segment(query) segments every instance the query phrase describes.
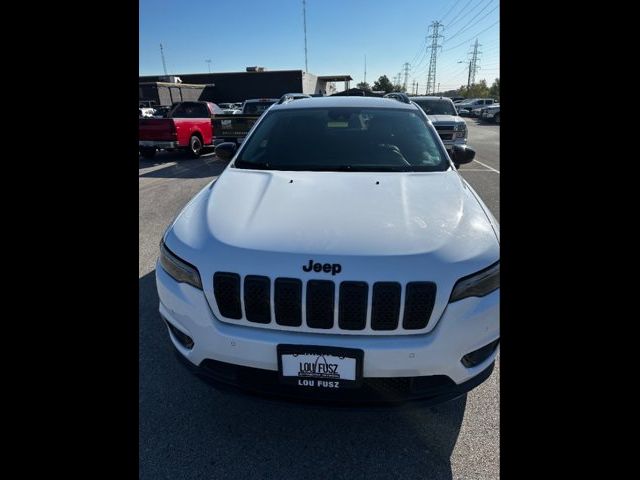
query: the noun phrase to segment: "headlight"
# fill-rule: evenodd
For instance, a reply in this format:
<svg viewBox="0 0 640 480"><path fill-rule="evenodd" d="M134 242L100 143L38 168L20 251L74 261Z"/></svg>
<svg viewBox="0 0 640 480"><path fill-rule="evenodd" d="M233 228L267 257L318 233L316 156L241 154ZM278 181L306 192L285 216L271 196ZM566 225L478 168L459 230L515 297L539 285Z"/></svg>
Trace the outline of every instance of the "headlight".
<svg viewBox="0 0 640 480"><path fill-rule="evenodd" d="M467 127L466 128L466 123L460 123L455 125L455 131L466 131Z"/></svg>
<svg viewBox="0 0 640 480"><path fill-rule="evenodd" d="M189 284L199 289L202 289L202 285L199 273L195 267L180 259L176 256L165 246L163 241L160 246L160 263L164 270L173 278L177 281Z"/></svg>
<svg viewBox="0 0 640 480"><path fill-rule="evenodd" d="M500 265L499 261L491 266L481 271L458 280L453 289L449 302L450 303L469 297L483 297L496 290L500 287Z"/></svg>

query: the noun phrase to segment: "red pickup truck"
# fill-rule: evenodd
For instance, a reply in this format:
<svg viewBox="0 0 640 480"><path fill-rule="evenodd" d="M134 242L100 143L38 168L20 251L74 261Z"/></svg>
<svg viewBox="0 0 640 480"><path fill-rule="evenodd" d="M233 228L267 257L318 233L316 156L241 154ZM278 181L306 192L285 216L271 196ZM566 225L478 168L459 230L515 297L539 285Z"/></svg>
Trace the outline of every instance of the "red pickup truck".
<svg viewBox="0 0 640 480"><path fill-rule="evenodd" d="M174 105L165 118L139 118L139 150L141 155L146 158L152 158L156 153L158 149L165 149L169 150L180 149L188 150L193 157L197 157L201 154L203 147L213 145L214 136L212 119L217 115L221 115L223 111L214 103L201 101L203 102L181 102Z"/></svg>

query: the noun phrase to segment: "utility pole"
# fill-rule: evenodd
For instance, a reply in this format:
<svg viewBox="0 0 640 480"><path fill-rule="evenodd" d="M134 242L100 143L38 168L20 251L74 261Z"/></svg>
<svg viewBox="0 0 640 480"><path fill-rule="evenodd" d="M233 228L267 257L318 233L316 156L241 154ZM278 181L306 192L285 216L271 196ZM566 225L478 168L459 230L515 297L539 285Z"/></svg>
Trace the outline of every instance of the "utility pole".
<svg viewBox="0 0 640 480"><path fill-rule="evenodd" d="M403 89L406 93L407 91L407 87L409 68L410 64L407 62L406 61L403 65L404 69L404 76Z"/></svg>
<svg viewBox="0 0 640 480"><path fill-rule="evenodd" d="M211 72L211 64L212 60L211 59L208 59L204 61L208 64L208 70L210 74Z"/></svg>
<svg viewBox="0 0 640 480"><path fill-rule="evenodd" d="M364 60L364 83L366 83L366 72L367 74L366 65L366 55L365 53Z"/></svg>
<svg viewBox="0 0 640 480"><path fill-rule="evenodd" d="M305 72L308 72L307 53L307 39L306 18L306 0L302 0L303 6L303 13L304 35L304 40L305 62Z"/></svg>
<svg viewBox="0 0 640 480"><path fill-rule="evenodd" d="M442 46L438 44L438 40L445 37L438 32L441 27L444 29L444 25L439 20L431 23L430 27L429 27L432 32L427 38L431 38L432 42L430 47L426 47L431 49L431 53L429 67L427 77L426 93L427 95L435 90L436 78L436 66L438 49Z"/></svg>
<svg viewBox="0 0 640 480"><path fill-rule="evenodd" d="M478 47L481 46L476 38L473 50L470 54L472 55L469 68L468 86L475 84L475 76L480 67L478 66L479 60L478 55L483 52L478 52Z"/></svg>
<svg viewBox="0 0 640 480"><path fill-rule="evenodd" d="M160 44L160 49L162 61L163 67L164 72L165 76L168 75L166 65L165 58L163 50L163 46L161 42Z"/></svg>

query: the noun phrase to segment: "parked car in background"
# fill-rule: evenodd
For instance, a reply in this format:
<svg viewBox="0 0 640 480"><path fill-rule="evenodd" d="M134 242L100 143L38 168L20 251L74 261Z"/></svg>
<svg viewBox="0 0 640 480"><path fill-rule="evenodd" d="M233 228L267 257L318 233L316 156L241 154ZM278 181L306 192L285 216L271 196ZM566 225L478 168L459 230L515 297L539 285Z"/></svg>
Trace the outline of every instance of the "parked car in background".
<svg viewBox="0 0 640 480"><path fill-rule="evenodd" d="M260 99L251 99L245 100L242 106L242 110L241 114L246 115L261 115L271 106L280 100L276 98L262 98Z"/></svg>
<svg viewBox="0 0 640 480"><path fill-rule="evenodd" d="M203 148L209 145L213 145L213 127L212 118L223 113L217 104L209 102L179 102L170 110L165 118L139 118L139 146L140 154L146 158L152 158L159 149L173 150L178 149L185 149L194 157L198 157L201 153Z"/></svg>
<svg viewBox="0 0 640 480"><path fill-rule="evenodd" d="M432 123L449 152L451 151L454 145L466 145L468 134L466 123L457 113L456 109L452 100L446 97L420 96L409 97L415 103L423 110Z"/></svg>
<svg viewBox="0 0 640 480"><path fill-rule="evenodd" d="M149 118L153 116L155 113L155 109L150 107L139 107L139 117L145 118Z"/></svg>
<svg viewBox="0 0 640 480"><path fill-rule="evenodd" d="M500 124L500 104L495 104L488 107L483 108L480 119L484 121L491 122L495 122L496 124Z"/></svg>
<svg viewBox="0 0 640 480"><path fill-rule="evenodd" d="M225 142L231 142L238 145L242 143L260 116L273 105L277 103L280 99L268 98L261 99L249 99L242 103L242 110L228 113L216 117L213 121L213 127L215 132L214 145Z"/></svg>
<svg viewBox="0 0 640 480"><path fill-rule="evenodd" d="M159 107L155 107L155 111L152 117L155 118L165 118L167 114L168 114L172 107L170 106L157 106Z"/></svg>
<svg viewBox="0 0 640 480"><path fill-rule="evenodd" d="M237 114L241 113L241 104L231 103L220 103L219 106L223 111L224 116L225 115L230 115Z"/></svg>
<svg viewBox="0 0 640 480"><path fill-rule="evenodd" d="M312 98L310 95L301 93L289 93L282 95L282 96L277 103L280 104L285 103L283 102L290 101L305 98Z"/></svg>
<svg viewBox="0 0 640 480"><path fill-rule="evenodd" d="M460 116L473 116L472 113L473 110L488 105L495 103L495 99L485 98L476 98L470 100L464 101L457 104L456 103L456 107Z"/></svg>

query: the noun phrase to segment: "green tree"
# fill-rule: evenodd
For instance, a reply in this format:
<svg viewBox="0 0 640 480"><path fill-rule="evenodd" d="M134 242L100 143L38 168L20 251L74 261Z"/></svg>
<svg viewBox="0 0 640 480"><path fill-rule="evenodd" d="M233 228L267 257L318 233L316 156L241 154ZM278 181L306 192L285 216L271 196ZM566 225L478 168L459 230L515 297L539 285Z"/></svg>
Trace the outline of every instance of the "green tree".
<svg viewBox="0 0 640 480"><path fill-rule="evenodd" d="M459 90L459 95L468 98L480 98L489 97L490 95L489 87L487 85L486 80L482 79L479 83L473 84L468 88L465 86L461 86Z"/></svg>
<svg viewBox="0 0 640 480"><path fill-rule="evenodd" d="M370 85L366 82L361 82L357 84L356 87L363 90L370 91L371 89Z"/></svg>
<svg viewBox="0 0 640 480"><path fill-rule="evenodd" d="M387 93L394 91L394 86L391 82L386 75L381 75L379 79L374 82L373 86L373 90L379 91L383 91Z"/></svg>
<svg viewBox="0 0 640 480"><path fill-rule="evenodd" d="M500 99L500 79L496 78L493 83L489 90L489 96L496 99L499 103Z"/></svg>

